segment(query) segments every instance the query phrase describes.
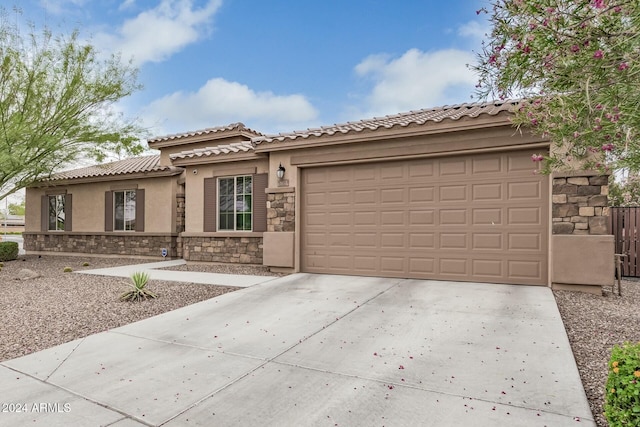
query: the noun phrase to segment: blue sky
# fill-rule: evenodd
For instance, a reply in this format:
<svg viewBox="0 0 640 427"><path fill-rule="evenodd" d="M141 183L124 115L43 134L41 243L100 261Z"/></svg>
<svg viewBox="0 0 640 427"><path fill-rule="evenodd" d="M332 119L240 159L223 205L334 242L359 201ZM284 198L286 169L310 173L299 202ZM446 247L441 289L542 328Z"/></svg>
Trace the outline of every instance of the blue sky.
<svg viewBox="0 0 640 427"><path fill-rule="evenodd" d="M44 22L56 32L76 28L104 53L121 52L124 58L131 57L140 70L140 80L145 88L117 106L128 116L140 117L152 137L239 122L265 133L283 132L418 109L471 101L476 79L465 65L473 60L488 25L475 11L488 3L483 0L453 0L446 2L407 0L146 0L18 0L12 3L22 10L20 19L33 21L37 26ZM9 17L15 14L11 7L7 9Z"/></svg>

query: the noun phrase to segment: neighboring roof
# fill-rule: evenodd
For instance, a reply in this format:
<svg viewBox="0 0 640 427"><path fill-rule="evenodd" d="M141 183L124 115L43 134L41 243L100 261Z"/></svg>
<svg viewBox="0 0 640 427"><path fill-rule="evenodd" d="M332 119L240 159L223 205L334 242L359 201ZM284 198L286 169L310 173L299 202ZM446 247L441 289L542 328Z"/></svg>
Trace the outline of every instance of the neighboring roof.
<svg viewBox="0 0 640 427"><path fill-rule="evenodd" d="M411 125L423 125L430 122L437 123L447 120L456 121L465 118L475 118L482 115L495 116L503 112L511 112L519 101L498 101L500 102L462 104L414 111L341 124L285 133L281 133L277 135L264 135L253 138L252 142L257 145L266 142L281 142L287 140L305 139L311 137L318 137L362 132L366 130L373 131L380 129L390 129L396 127L407 127Z"/></svg>
<svg viewBox="0 0 640 427"><path fill-rule="evenodd" d="M186 150L178 153L170 154L169 156L171 160L182 159L191 159L195 158L217 156L229 154L253 151L254 147L251 141L242 141L242 142L220 145L212 147L208 147L191 150Z"/></svg>
<svg viewBox="0 0 640 427"><path fill-rule="evenodd" d="M205 137L208 139L217 139L242 135L249 137L256 137L263 136L263 134L247 127L242 123L238 122L239 123L233 123L226 126L221 126L177 134L174 134L152 138L147 141L150 146L163 146L168 144L166 143L179 143L185 140L199 139Z"/></svg>
<svg viewBox="0 0 640 427"><path fill-rule="evenodd" d="M42 181L53 182L76 179L114 177L138 174L143 174L159 172L166 172L170 174L174 173L177 174L182 172L182 169L174 166L163 166L159 164L160 160L160 155L136 157L114 162L66 171L55 174Z"/></svg>

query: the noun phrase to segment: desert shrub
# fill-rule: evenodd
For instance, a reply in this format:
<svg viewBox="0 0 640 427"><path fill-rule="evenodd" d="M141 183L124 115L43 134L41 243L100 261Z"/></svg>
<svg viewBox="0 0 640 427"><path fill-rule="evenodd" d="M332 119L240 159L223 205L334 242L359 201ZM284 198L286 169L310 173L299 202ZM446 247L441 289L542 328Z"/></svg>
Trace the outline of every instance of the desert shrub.
<svg viewBox="0 0 640 427"><path fill-rule="evenodd" d="M90 265L88 262L85 262L81 265L84 267L86 267Z"/></svg>
<svg viewBox="0 0 640 427"><path fill-rule="evenodd" d="M17 259L19 250L17 242L0 242L0 261L9 261Z"/></svg>
<svg viewBox="0 0 640 427"><path fill-rule="evenodd" d="M121 295L120 298L121 301L139 301L144 300L150 298L155 298L158 296L153 292L145 287L149 280L149 275L144 272L135 272L131 277L132 283L130 283L131 289Z"/></svg>
<svg viewBox="0 0 640 427"><path fill-rule="evenodd" d="M634 344L626 343L621 346L614 346L609 363L609 374L606 386L605 415L611 427L623 427L640 426L640 343Z"/></svg>
<svg viewBox="0 0 640 427"><path fill-rule="evenodd" d="M63 272L68 273L73 271L74 270L70 267L65 267L63 270Z"/></svg>

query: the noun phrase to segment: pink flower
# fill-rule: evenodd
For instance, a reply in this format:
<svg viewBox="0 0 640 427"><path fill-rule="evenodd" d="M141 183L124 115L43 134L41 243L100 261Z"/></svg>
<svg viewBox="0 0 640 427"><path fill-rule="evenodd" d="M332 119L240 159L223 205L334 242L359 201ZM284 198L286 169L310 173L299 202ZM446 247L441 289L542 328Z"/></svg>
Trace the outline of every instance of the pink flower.
<svg viewBox="0 0 640 427"><path fill-rule="evenodd" d="M488 62L490 63L488 64L495 64L497 59L496 56L497 55L491 55Z"/></svg>
<svg viewBox="0 0 640 427"><path fill-rule="evenodd" d="M571 52L575 53L579 51L580 49L581 48L577 45L575 44L570 47Z"/></svg>
<svg viewBox="0 0 640 427"><path fill-rule="evenodd" d="M532 161L535 162L540 162L545 158L542 155L538 154L533 154L531 157Z"/></svg>
<svg viewBox="0 0 640 427"><path fill-rule="evenodd" d="M596 51L593 56L596 59L602 59L603 57L603 51L601 50L596 50Z"/></svg>
<svg viewBox="0 0 640 427"><path fill-rule="evenodd" d="M538 124L538 120L534 118L532 119L531 120L531 125L535 126L536 125Z"/></svg>
<svg viewBox="0 0 640 427"><path fill-rule="evenodd" d="M607 143L609 144L605 144L601 147L603 151L608 152L612 151L614 149L614 145L611 143Z"/></svg>
<svg viewBox="0 0 640 427"><path fill-rule="evenodd" d="M623 71L629 68L629 65L625 62L624 62L622 63L618 66L618 69L621 71Z"/></svg>
<svg viewBox="0 0 640 427"><path fill-rule="evenodd" d="M598 8L596 9L601 9L605 7L605 3L604 0L593 0L592 3L593 7Z"/></svg>

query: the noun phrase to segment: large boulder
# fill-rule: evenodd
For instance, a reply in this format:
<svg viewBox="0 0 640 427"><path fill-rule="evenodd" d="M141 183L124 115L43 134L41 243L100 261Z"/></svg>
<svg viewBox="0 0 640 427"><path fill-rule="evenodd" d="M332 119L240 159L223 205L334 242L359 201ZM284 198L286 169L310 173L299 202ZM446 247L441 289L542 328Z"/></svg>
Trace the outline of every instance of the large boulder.
<svg viewBox="0 0 640 427"><path fill-rule="evenodd" d="M40 274L32 270L28 269L24 268L26 269L22 269L18 272L18 276L17 279L25 281L37 278L41 276Z"/></svg>

